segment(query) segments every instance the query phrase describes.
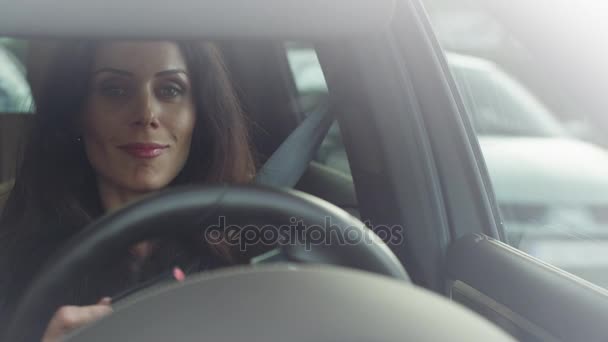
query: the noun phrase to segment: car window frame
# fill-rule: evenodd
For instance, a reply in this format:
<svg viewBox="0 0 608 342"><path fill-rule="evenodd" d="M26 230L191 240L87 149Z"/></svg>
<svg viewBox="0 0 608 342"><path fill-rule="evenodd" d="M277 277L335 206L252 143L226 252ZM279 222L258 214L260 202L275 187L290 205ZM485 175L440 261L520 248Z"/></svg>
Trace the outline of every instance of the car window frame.
<svg viewBox="0 0 608 342"><path fill-rule="evenodd" d="M501 241L505 240L496 203L476 137L459 97L448 70L440 64L446 60L435 38L421 4L414 1L400 3L388 32L355 37L341 42L317 42L315 48L331 94L330 108L337 116L364 220L379 221L388 218L409 229L407 238L414 243L395 247L394 251L407 268L415 282L437 292L446 294L446 279L443 271L445 254L450 244L460 237L472 233L481 233ZM442 88L442 92L431 99L419 90ZM390 208L380 208L378 202L392 201ZM441 102L441 110L428 111L437 102ZM445 154L462 157L454 162L454 158L445 158ZM362 152L373 150L376 155L370 156ZM389 148L396 145L404 146L400 149ZM380 173L383 179L375 178Z"/></svg>
<svg viewBox="0 0 608 342"><path fill-rule="evenodd" d="M474 128L468 115L454 79L450 71L445 54L440 46L421 0L412 0L399 4L409 9L396 12L405 16L394 18L392 27L393 35L398 41L400 51L412 85L415 90L421 111L421 117L425 124L427 135L433 150L434 160L438 167L442 193L450 223L451 239L456 239L469 233L481 233L504 242L506 238L496 198Z"/></svg>

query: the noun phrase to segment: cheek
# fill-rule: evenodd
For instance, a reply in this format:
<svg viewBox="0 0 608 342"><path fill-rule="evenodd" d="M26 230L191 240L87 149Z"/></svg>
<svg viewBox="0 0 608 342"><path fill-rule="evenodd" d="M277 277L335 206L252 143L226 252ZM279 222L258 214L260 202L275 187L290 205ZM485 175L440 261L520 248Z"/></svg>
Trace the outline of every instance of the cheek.
<svg viewBox="0 0 608 342"><path fill-rule="evenodd" d="M121 131L124 136L124 125L120 120L120 112L112 111L101 103L96 102L93 98L85 109L82 116L82 134L87 157L90 163L98 173L113 173L113 169L120 163L120 156L115 154L115 146L119 141Z"/></svg>
<svg viewBox="0 0 608 342"><path fill-rule="evenodd" d="M95 144L103 144L109 142L114 134L118 131L119 125L116 121L115 116L107 115L106 111L102 108L92 109L90 106L83 114L83 118L82 123L84 140L88 143Z"/></svg>
<svg viewBox="0 0 608 342"><path fill-rule="evenodd" d="M196 116L193 109L185 109L173 117L167 124L172 137L177 144L182 148L189 148L193 133L196 122Z"/></svg>

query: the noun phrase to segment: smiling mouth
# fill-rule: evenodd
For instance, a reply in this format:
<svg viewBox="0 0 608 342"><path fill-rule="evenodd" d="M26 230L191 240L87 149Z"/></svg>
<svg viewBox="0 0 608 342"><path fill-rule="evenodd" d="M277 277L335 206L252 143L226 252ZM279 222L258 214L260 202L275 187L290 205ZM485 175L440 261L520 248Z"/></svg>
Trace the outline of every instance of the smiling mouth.
<svg viewBox="0 0 608 342"><path fill-rule="evenodd" d="M150 159L155 158L163 154L169 147L169 145L164 145L152 143L132 143L119 146L120 149L126 152L133 157L141 159Z"/></svg>

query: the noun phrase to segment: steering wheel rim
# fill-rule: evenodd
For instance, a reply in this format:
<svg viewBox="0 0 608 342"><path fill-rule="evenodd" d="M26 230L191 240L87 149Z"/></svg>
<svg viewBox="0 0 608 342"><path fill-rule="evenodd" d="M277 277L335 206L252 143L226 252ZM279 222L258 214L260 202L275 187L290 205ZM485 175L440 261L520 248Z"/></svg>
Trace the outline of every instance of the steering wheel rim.
<svg viewBox="0 0 608 342"><path fill-rule="evenodd" d="M56 308L56 303L49 303L48 298L53 298L62 291L62 285L95 262L118 247L126 247L131 243L142 240L153 235L172 234L194 229L191 224L175 225L175 220L205 224L212 217L231 217L238 221L249 217L268 218L272 222L294 223L290 219L297 218L306 226L316 226L326 228L326 218L331 218L332 226L344 234L347 228L360 234L360 243L352 244L335 243L314 245L291 244L281 247L289 259L302 262L326 263L373 272L409 282L409 277L398 259L382 241L360 221L336 206L313 196L293 190L282 190L250 186L214 186L174 188L158 193L103 217L91 224L69 241L67 245L53 257L29 287L21 301L5 336L5 340L22 341L24 331L32 334L30 322L47 322Z"/></svg>

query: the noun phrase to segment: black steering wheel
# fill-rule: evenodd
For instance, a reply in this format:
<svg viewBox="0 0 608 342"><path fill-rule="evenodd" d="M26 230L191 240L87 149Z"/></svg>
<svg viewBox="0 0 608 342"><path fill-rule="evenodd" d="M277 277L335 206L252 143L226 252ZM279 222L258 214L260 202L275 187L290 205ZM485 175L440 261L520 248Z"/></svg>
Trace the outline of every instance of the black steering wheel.
<svg viewBox="0 0 608 342"><path fill-rule="evenodd" d="M247 186L218 186L214 187L192 187L171 189L152 196L108 215L93 223L76 236L57 254L53 257L27 290L5 335L5 341L22 341L25 332L31 333L31 322L47 322L57 308L55 303L49 304L49 298L55 298L62 290L65 284L82 272L93 267L102 260L111 260L113 251L152 236L176 234L203 228L216 222L218 217L225 217L235 224L247 224L253 220L278 225L292 225L296 220L301 221L304 227L320 227L325 230L329 218L334 233L358 237L358 243L345 243L338 238L326 240L322 243L307 243L306 236L297 243L281 244L269 260L283 260L306 263L330 264L372 272L404 281L409 281L407 274L398 260L385 244L359 220L337 207L315 197L296 191L283 191L266 188Z"/></svg>

